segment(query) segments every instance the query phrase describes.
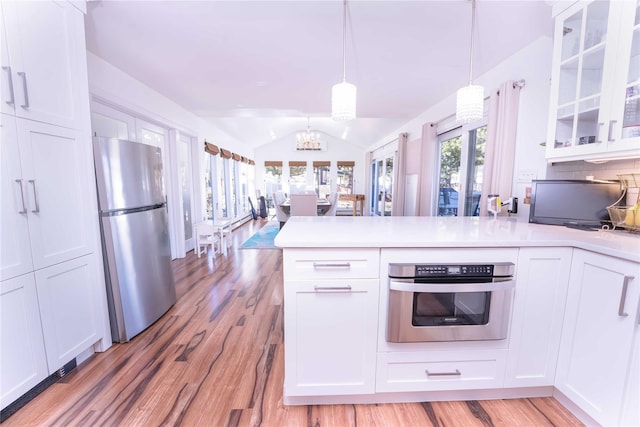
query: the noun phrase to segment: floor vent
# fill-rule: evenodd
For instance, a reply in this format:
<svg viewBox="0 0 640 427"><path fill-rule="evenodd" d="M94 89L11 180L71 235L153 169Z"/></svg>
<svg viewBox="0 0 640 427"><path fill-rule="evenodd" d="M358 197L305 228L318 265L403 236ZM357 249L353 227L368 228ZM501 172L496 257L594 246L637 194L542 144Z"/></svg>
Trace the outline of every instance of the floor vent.
<svg viewBox="0 0 640 427"><path fill-rule="evenodd" d="M76 367L76 359L74 358L57 371L46 378L23 395L10 404L5 408L0 411L0 423L4 422L7 419L28 403L42 392Z"/></svg>

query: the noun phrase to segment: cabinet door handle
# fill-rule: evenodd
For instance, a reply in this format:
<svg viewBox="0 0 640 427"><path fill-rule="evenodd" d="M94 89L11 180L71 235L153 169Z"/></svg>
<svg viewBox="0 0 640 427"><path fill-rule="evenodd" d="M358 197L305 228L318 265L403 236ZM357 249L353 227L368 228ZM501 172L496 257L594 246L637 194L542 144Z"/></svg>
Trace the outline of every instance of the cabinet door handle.
<svg viewBox="0 0 640 427"><path fill-rule="evenodd" d="M622 289L620 300L618 315L621 317L627 317L628 313L624 312L625 304L626 300L626 296L628 288L629 282L634 279L634 276L624 276L623 284Z"/></svg>
<svg viewBox="0 0 640 427"><path fill-rule="evenodd" d="M20 72L16 73L22 78L22 86L23 90L24 100L23 104L20 106L23 108L29 108L29 99L28 95L27 82L26 73L24 72Z"/></svg>
<svg viewBox="0 0 640 427"><path fill-rule="evenodd" d="M33 188L35 210L30 211L33 213L38 213L40 212L39 207L38 195L37 188L35 181L36 180L28 180L28 182L32 184Z"/></svg>
<svg viewBox="0 0 640 427"><path fill-rule="evenodd" d="M314 262L313 265L314 268L350 268L350 264L349 262L339 263L330 263Z"/></svg>
<svg viewBox="0 0 640 427"><path fill-rule="evenodd" d="M617 122L617 120L610 120L608 134L608 141L611 142L615 140L612 137L613 131L613 127Z"/></svg>
<svg viewBox="0 0 640 427"><path fill-rule="evenodd" d="M315 292L323 292L330 291L328 292L337 291L344 291L349 292L353 289L350 285L340 286L325 286L315 285L314 288Z"/></svg>
<svg viewBox="0 0 640 427"><path fill-rule="evenodd" d="M25 204L24 191L22 181L22 179L16 179L15 182L19 184L20 189L20 193L22 206L22 210L17 212L20 214L27 214L27 209Z"/></svg>
<svg viewBox="0 0 640 427"><path fill-rule="evenodd" d="M597 143L602 143L602 140L600 138L601 134L601 130L604 125L604 122L599 122L598 125L598 129L597 133L598 139L596 142Z"/></svg>
<svg viewBox="0 0 640 427"><path fill-rule="evenodd" d="M425 370L426 375L429 376L461 376L461 372L457 369L453 372L429 372L429 370Z"/></svg>
<svg viewBox="0 0 640 427"><path fill-rule="evenodd" d="M12 76L11 67L7 66L2 66L2 70L6 72L8 85L9 99L5 101L7 105L13 106L15 102L13 87Z"/></svg>

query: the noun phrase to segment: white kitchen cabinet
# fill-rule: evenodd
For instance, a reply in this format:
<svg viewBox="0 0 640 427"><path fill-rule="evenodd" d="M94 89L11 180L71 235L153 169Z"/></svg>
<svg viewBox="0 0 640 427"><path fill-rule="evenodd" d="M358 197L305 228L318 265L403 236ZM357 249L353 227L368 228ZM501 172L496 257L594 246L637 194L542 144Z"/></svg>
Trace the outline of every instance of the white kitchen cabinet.
<svg viewBox="0 0 640 427"><path fill-rule="evenodd" d="M509 354L504 387L522 387L553 386L568 286L571 267L572 248L520 248L516 279L517 285L513 307L513 313L509 338Z"/></svg>
<svg viewBox="0 0 640 427"><path fill-rule="evenodd" d="M638 307L640 299L640 264L581 250L575 248L573 258L555 384L556 388L597 422L604 425L620 425L625 395L635 388L640 380L637 375L638 367L631 365L639 360L632 357L634 342L638 333ZM639 425L640 419L635 419L631 425Z"/></svg>
<svg viewBox="0 0 640 427"><path fill-rule="evenodd" d="M478 389L497 389L503 387L507 353L507 349L475 349L471 351L465 350L447 350L395 352L382 352L378 354L378 366L376 388L376 392L403 392L457 390Z"/></svg>
<svg viewBox="0 0 640 427"><path fill-rule="evenodd" d="M285 396L306 396L360 394L374 393L376 365L376 345L379 279L349 279L340 280L286 281L284 294L285 338Z"/></svg>
<svg viewBox="0 0 640 427"><path fill-rule="evenodd" d="M580 1L565 10L556 17L554 45L550 112L546 156L549 161L592 160L640 156L640 17L638 0L628 1Z"/></svg>
<svg viewBox="0 0 640 427"><path fill-rule="evenodd" d="M0 280L3 280L25 274L33 270L31 255L28 225L28 211L25 196L25 188L27 184L23 179L15 119L11 116L0 114L0 225L1 232L0 237Z"/></svg>
<svg viewBox="0 0 640 427"><path fill-rule="evenodd" d="M95 295L96 290L92 283L95 277L101 273L101 268L97 264L94 256L90 255L75 259L44 269L35 272L37 292L49 370L53 372L75 357L84 350L100 339L99 331L100 311L98 304L99 298Z"/></svg>
<svg viewBox="0 0 640 427"><path fill-rule="evenodd" d="M85 138L76 130L18 118L3 114L0 118L2 131L2 216L1 223L2 227L0 276L3 280L29 271L44 268L94 251L96 238L93 228L95 204L91 196L90 147Z"/></svg>
<svg viewBox="0 0 640 427"><path fill-rule="evenodd" d="M286 249L283 254L284 280L285 388L285 397L359 394L373 394L375 386L376 360L376 343L379 293L379 249Z"/></svg>
<svg viewBox="0 0 640 427"><path fill-rule="evenodd" d="M0 1L0 203L0 278L2 286L2 356L0 363L2 382L2 408L77 356L98 344L103 351L110 343L101 258L91 139L83 12L69 1Z"/></svg>
<svg viewBox="0 0 640 427"><path fill-rule="evenodd" d="M36 385L46 377L48 372L34 277L33 272L12 279L0 282L0 360L2 361L0 379L0 406L3 408Z"/></svg>
<svg viewBox="0 0 640 427"><path fill-rule="evenodd" d="M88 87L80 87L77 83L87 80L80 77L84 66L80 62L85 55L78 55L79 41L84 39L83 14L71 4L65 1L3 1L0 5L1 15L0 23L4 28L0 31L1 45L2 112L12 114L21 117L71 128L77 128L78 119L82 116L81 108L83 108L80 91L87 91Z"/></svg>

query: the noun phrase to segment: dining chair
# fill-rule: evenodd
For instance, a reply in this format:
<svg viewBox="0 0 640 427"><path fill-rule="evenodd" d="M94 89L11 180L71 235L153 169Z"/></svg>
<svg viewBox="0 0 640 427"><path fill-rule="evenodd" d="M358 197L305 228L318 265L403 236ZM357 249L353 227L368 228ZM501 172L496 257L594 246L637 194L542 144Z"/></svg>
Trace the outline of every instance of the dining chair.
<svg viewBox="0 0 640 427"><path fill-rule="evenodd" d="M329 197L328 200L331 206L327 212L323 215L325 216L336 216L338 204L339 194L336 192L332 192Z"/></svg>
<svg viewBox="0 0 640 427"><path fill-rule="evenodd" d="M283 226L289 218L289 214L286 213L280 205L286 200L281 192L273 193L274 206L276 215L276 218L279 222L281 229Z"/></svg>
<svg viewBox="0 0 640 427"><path fill-rule="evenodd" d="M317 216L317 195L314 193L310 194L290 194L290 212L291 216Z"/></svg>

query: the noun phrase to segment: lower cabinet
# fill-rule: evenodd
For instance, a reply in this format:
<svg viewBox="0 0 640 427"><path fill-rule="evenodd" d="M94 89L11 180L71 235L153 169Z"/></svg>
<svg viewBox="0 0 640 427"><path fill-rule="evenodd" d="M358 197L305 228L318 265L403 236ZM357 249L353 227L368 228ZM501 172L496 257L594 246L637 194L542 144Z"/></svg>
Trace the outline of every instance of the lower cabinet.
<svg viewBox="0 0 640 427"><path fill-rule="evenodd" d="M48 374L47 364L36 291L36 285L33 273L30 273L0 282L0 408L5 407L44 379Z"/></svg>
<svg viewBox="0 0 640 427"><path fill-rule="evenodd" d="M626 425L640 425L636 400L634 409L626 410L624 405L629 393L637 393L638 381L638 357L634 357L638 344L638 308L640 297L640 264L576 249L574 252L555 384L556 388L601 425L620 425L624 411Z"/></svg>
<svg viewBox="0 0 640 427"><path fill-rule="evenodd" d="M101 272L92 254L49 267L35 272L37 292L48 363L49 371L54 372L100 339L98 315L101 311L98 306L100 298L95 294L96 290L94 285L95 279Z"/></svg>
<svg viewBox="0 0 640 427"><path fill-rule="evenodd" d="M502 388L507 354L507 349L489 350L459 351L387 352L378 354L378 369L376 391L382 392L429 391Z"/></svg>
<svg viewBox="0 0 640 427"><path fill-rule="evenodd" d="M376 365L376 343L379 289L379 279L343 279L341 280L285 281L284 297L285 335L285 396L369 394L374 392Z"/></svg>
<svg viewBox="0 0 640 427"><path fill-rule="evenodd" d="M504 387L522 387L553 386L563 320L573 252L572 248L521 248L517 264L517 287L514 299L509 339L509 354Z"/></svg>
<svg viewBox="0 0 640 427"><path fill-rule="evenodd" d="M0 282L0 319L1 323L0 346L0 401L2 409L84 351L101 338L99 330L101 308L97 307L101 297L95 294L95 278L101 273L95 255L91 254L30 273Z"/></svg>

